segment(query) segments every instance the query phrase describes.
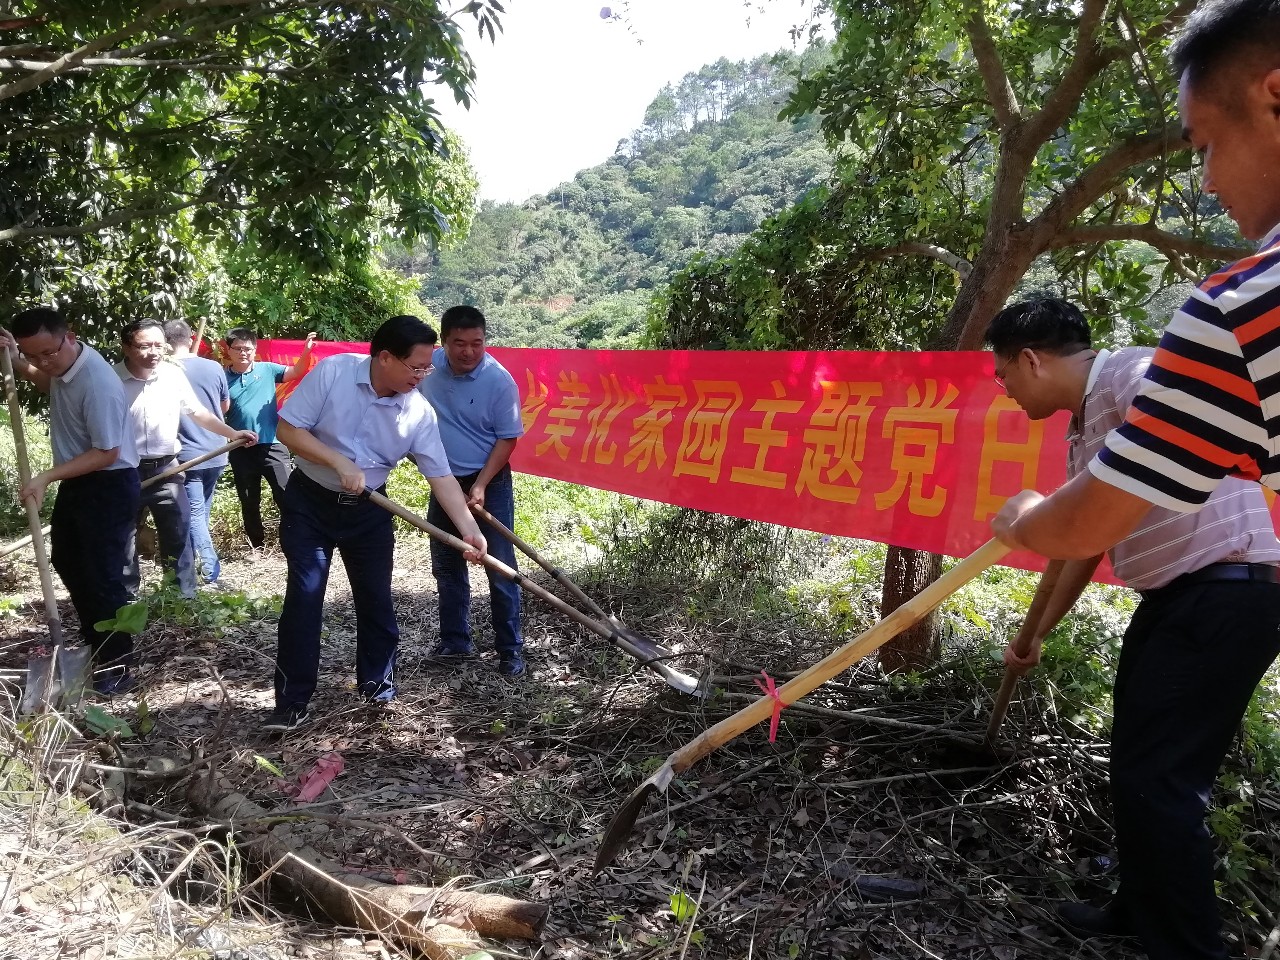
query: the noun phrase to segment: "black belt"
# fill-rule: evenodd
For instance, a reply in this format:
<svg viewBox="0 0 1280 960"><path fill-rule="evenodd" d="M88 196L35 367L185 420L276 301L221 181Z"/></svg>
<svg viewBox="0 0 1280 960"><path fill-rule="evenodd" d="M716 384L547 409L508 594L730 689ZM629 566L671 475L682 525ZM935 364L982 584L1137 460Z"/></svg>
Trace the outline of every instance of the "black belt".
<svg viewBox="0 0 1280 960"><path fill-rule="evenodd" d="M140 458L138 466L140 470L143 467L150 469L170 463L176 459L176 455L168 455L168 456L148 458Z"/></svg>
<svg viewBox="0 0 1280 960"><path fill-rule="evenodd" d="M1245 582L1280 583L1280 570L1275 565L1258 563L1239 563L1224 562L1210 564L1197 570L1183 574L1161 587L1140 592L1144 599L1156 599L1186 587L1199 584L1215 582Z"/></svg>
<svg viewBox="0 0 1280 960"><path fill-rule="evenodd" d="M455 478L465 490L469 490L470 485L474 484L479 475L483 471L479 470L465 475L455 475ZM490 483L503 479L511 475L511 469L509 465L505 465L491 478Z"/></svg>
<svg viewBox="0 0 1280 960"><path fill-rule="evenodd" d="M290 475L289 484L300 483L300 489L317 501L345 506L358 504L368 499L366 493L353 494L342 491L331 490L311 478L300 469L295 469ZM378 488L376 492L385 495L385 485Z"/></svg>

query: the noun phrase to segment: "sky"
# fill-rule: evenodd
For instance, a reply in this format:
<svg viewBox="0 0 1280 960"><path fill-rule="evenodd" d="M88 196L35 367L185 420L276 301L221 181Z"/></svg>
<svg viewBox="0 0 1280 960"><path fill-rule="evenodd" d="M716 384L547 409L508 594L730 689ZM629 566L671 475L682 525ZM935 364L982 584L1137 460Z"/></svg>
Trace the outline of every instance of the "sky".
<svg viewBox="0 0 1280 960"><path fill-rule="evenodd" d="M723 56L736 61L791 46L790 26L803 21L808 8L795 0L632 0L625 11L623 0L509 0L501 32L493 45L469 31L467 42L479 75L470 112L457 105L444 89L437 103L445 123L463 137L479 179L481 199L519 202L571 179L578 170L602 163L612 155L618 142L642 124L645 109L663 86ZM604 6L626 15L626 22L601 18Z"/></svg>

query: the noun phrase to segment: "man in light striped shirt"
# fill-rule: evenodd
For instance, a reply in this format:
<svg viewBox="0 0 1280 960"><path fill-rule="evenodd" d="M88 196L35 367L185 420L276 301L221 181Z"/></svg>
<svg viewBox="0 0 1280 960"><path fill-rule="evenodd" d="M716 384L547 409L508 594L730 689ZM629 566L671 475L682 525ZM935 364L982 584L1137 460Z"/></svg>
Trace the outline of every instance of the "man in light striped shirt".
<svg viewBox="0 0 1280 960"><path fill-rule="evenodd" d="M1256 686L1280 648L1279 542L1259 485L1230 478L1215 488L1201 511L1190 513L1150 506L1134 531L1109 550L1116 576L1144 596L1124 637L1115 683L1111 762L1111 787L1122 881L1116 899L1106 911L1081 903L1062 903L1057 911L1066 924L1086 935L1139 935L1152 958L1225 957L1214 888L1212 843L1204 823L1206 805L1219 767ZM1070 303L1054 297L1036 297L1004 308L987 330L999 383L1032 419L1044 419L1064 409L1071 412L1067 476L1080 476L1124 418L1140 389L1154 353L1149 347L1094 351L1085 317ZM1041 642L1078 598L1101 560L1099 555L1065 562L1058 577L1043 580L1039 592L1052 591L1034 629L1030 654L1021 657L1009 646L1004 659L1011 668L1024 671L1039 662Z"/></svg>

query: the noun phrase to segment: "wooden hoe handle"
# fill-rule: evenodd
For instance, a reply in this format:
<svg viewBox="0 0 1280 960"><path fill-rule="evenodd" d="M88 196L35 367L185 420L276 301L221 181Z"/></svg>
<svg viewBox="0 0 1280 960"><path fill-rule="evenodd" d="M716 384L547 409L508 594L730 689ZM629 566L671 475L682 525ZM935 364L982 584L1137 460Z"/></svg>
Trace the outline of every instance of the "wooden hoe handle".
<svg viewBox="0 0 1280 960"><path fill-rule="evenodd" d="M1030 648L1044 610L1052 596L1053 592L1064 566L1064 561L1052 560L1046 568L1031 604L1021 626L1012 643L1015 652L1020 656L1025 656ZM1025 671L1006 666L1001 686L996 698L986 733L986 739L989 743L994 740L1002 724L1019 680Z"/></svg>
<svg viewBox="0 0 1280 960"><path fill-rule="evenodd" d="M778 688L777 693L782 702L788 705L797 701L921 619L930 611L1007 554L1010 548L992 539L955 566L923 591L857 637ZM674 774L682 772L742 733L771 716L774 706L773 697L761 697L743 709L712 726L669 758L668 765Z"/></svg>

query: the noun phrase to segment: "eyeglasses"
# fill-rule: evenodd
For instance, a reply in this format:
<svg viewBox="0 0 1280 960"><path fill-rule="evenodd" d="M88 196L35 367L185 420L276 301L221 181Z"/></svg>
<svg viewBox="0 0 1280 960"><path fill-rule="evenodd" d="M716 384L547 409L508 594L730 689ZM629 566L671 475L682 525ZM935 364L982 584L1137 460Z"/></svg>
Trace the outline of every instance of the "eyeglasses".
<svg viewBox="0 0 1280 960"><path fill-rule="evenodd" d="M993 378L996 383L1002 390L1006 389L1005 373L1011 365L1016 364L1017 358L1016 356L1006 361L1002 369L997 369Z"/></svg>
<svg viewBox="0 0 1280 960"><path fill-rule="evenodd" d="M65 334L55 349L38 353L27 353L23 350L23 355L32 363L39 364L51 361L58 355L66 344L69 334Z"/></svg>
<svg viewBox="0 0 1280 960"><path fill-rule="evenodd" d="M388 351L388 355L392 356L399 363L407 369L417 379L425 378L431 371L431 367L415 367L408 364L403 360Z"/></svg>
<svg viewBox="0 0 1280 960"><path fill-rule="evenodd" d="M228 349L233 352L240 353L254 353L256 349L256 344L241 344L239 345L231 345Z"/></svg>

